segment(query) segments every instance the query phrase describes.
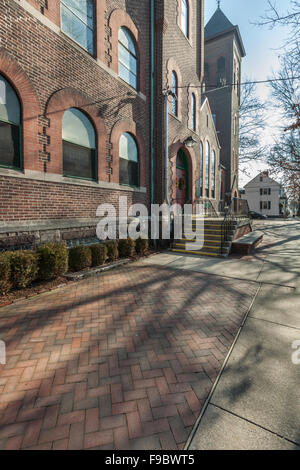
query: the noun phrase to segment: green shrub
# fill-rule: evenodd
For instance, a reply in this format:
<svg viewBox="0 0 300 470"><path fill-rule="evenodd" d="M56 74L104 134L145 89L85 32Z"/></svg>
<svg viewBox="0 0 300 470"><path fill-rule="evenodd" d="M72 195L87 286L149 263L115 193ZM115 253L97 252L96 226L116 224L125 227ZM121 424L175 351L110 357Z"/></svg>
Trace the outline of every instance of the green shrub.
<svg viewBox="0 0 300 470"><path fill-rule="evenodd" d="M15 252L10 252L9 256L11 268L11 277L12 283L14 288L25 288L31 284L37 277L38 269L38 255L30 251L17 251Z"/></svg>
<svg viewBox="0 0 300 470"><path fill-rule="evenodd" d="M119 250L120 257L131 257L134 255L135 251L135 241L129 238L125 239L123 239L119 240L118 248Z"/></svg>
<svg viewBox="0 0 300 470"><path fill-rule="evenodd" d="M118 242L116 241L110 241L106 242L108 260L111 261L116 261L119 257Z"/></svg>
<svg viewBox="0 0 300 470"><path fill-rule="evenodd" d="M57 277L63 275L67 271L68 267L68 250L64 244L58 244L52 243L39 247L37 251L39 262L39 271L38 276L40 280L49 280Z"/></svg>
<svg viewBox="0 0 300 470"><path fill-rule="evenodd" d="M92 263L92 256L91 249L87 246L77 246L79 247L71 248L69 251L69 266L72 272L73 271L79 271L86 268L91 267Z"/></svg>
<svg viewBox="0 0 300 470"><path fill-rule="evenodd" d="M7 253L0 253L0 295L4 295L5 294L10 290L11 286L11 270L10 261L9 257Z"/></svg>
<svg viewBox="0 0 300 470"><path fill-rule="evenodd" d="M148 250L149 246L148 239L144 239L140 238L136 240L136 244L135 246L137 254L144 255Z"/></svg>
<svg viewBox="0 0 300 470"><path fill-rule="evenodd" d="M98 266L102 266L105 262L107 258L107 246L104 244L97 244L90 246L90 248L92 255L92 266L94 267Z"/></svg>

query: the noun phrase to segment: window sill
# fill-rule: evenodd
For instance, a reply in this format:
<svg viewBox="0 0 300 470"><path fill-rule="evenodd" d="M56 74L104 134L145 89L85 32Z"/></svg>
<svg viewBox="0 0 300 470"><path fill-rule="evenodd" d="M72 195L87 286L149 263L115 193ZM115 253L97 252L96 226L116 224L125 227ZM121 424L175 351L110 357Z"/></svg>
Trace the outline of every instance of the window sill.
<svg viewBox="0 0 300 470"><path fill-rule="evenodd" d="M37 171L32 170L28 170L22 171L11 170L4 168L0 167L0 176L19 178L23 179L39 181L57 184L75 185L80 186L91 187L97 189L105 189L119 191L125 191L143 193L147 193L147 188L143 187L135 188L128 186L123 186L117 183L113 183L101 181L89 180L85 180L80 178L68 177L64 176L60 174L48 173L44 173Z"/></svg>
<svg viewBox="0 0 300 470"><path fill-rule="evenodd" d="M96 59L95 52L93 53L91 53L86 49L78 42L65 32L61 29L60 28L60 32L63 37L68 39L72 44L76 44L76 46L80 48L80 50L87 54L90 57L94 59Z"/></svg>
<svg viewBox="0 0 300 470"><path fill-rule="evenodd" d="M193 47L192 43L189 37L187 37L185 33L182 29L180 25L178 23L178 27L183 36L191 48Z"/></svg>
<svg viewBox="0 0 300 470"><path fill-rule="evenodd" d="M169 112L169 115L178 121L178 122L182 123L182 119L178 116L177 116L171 112Z"/></svg>

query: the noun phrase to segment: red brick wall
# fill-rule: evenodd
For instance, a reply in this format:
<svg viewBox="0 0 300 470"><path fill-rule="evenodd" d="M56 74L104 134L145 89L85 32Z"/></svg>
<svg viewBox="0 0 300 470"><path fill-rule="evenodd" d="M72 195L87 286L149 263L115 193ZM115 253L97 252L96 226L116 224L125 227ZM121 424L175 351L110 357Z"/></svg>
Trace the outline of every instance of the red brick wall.
<svg viewBox="0 0 300 470"><path fill-rule="evenodd" d="M23 150L24 170L31 170L61 175L62 167L61 122L64 111L73 105L85 112L94 124L98 137L99 181L118 183L118 143L110 141L115 124L126 121L135 130L140 150L140 166L143 172L142 183L147 189L147 193L128 191L129 197L140 202L149 203L150 178L149 145L150 122L149 85L145 77L149 76L149 16L139 0L114 0L97 2L97 24L96 57L92 57L63 33L49 28L39 20L39 15L51 21L54 29L60 24L59 0L31 0L27 2L36 9L38 19L23 9L18 0L0 0L0 73L7 77L20 97L23 115ZM116 202L119 195L128 194L115 189L91 188L79 185L70 185L1 176L0 199L2 220L72 217L95 217L97 205L101 202ZM141 60L140 75L140 89L147 100L113 74L116 70L116 25L122 25L124 21L136 39ZM111 75L104 67L111 69ZM5 171L0 169L0 174L4 175ZM116 19L110 24L111 17Z"/></svg>
<svg viewBox="0 0 300 470"><path fill-rule="evenodd" d="M203 35L204 1L189 0L190 19L189 28L189 38L185 37L180 27L181 9L181 0L172 1L164 0L156 9L156 31L161 34L156 43L156 63L158 72L156 85L157 95L156 106L157 116L156 139L157 199L160 203L164 198L164 145L162 128L164 130L164 99L162 91L171 87L171 74L173 69L176 73L178 78L178 116L172 116L170 103L169 108L169 153L170 157L169 170L169 197L172 203L176 194L176 153L182 146L185 139L192 135L197 143L190 153L186 148L186 153L193 178L189 178L194 184L189 194L195 203L195 184L200 176L200 142L209 139L211 147L215 149L217 160L219 156L219 147L213 127L206 128L206 112L201 113L201 88L204 64L204 40ZM191 128L191 92L196 94L197 104L197 128L195 133ZM216 183L217 195L220 184L220 177L217 163L216 168Z"/></svg>
<svg viewBox="0 0 300 470"><path fill-rule="evenodd" d="M44 219L81 218L96 218L96 212L98 205L109 202L115 205L118 210L118 200L119 192L91 187L68 184L27 180L13 177L0 176L0 192L1 196L0 205L0 221L8 221ZM146 196L142 193L135 193L128 191L122 191L121 196L128 196L128 204L135 203L143 203Z"/></svg>

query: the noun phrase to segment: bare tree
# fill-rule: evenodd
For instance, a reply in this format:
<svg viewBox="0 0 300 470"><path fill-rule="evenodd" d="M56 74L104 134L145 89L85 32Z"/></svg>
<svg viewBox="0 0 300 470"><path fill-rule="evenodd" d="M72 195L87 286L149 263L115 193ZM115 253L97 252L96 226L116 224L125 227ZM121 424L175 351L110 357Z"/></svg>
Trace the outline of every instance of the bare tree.
<svg viewBox="0 0 300 470"><path fill-rule="evenodd" d="M288 48L290 52L295 58L299 57L300 20L300 2L296 0L291 0L288 7L286 11L279 11L276 5L276 2L272 0L268 0L268 5L269 7L265 13L256 24L262 26L269 26L270 30L278 26L290 26L290 32L287 38L283 47Z"/></svg>
<svg viewBox="0 0 300 470"><path fill-rule="evenodd" d="M240 112L239 133L240 162L243 164L255 160L263 160L266 155L266 146L262 145L261 141L262 137L262 132L265 128L265 105L261 102L256 93L256 84L252 83L248 83L242 87L241 96ZM247 78L244 82L248 82Z"/></svg>
<svg viewBox="0 0 300 470"><path fill-rule="evenodd" d="M300 94L300 63L299 59L300 55L300 2L296 0L290 0L289 5L285 12L280 12L277 7L274 1L268 0L269 8L257 24L261 26L268 26L272 29L278 26L288 26L290 30L287 38L284 43L280 52L280 70L272 77L281 80L271 82L272 95L275 107L281 111L283 125L281 129L281 133L279 137L272 147L268 160L268 162L274 173L281 175L290 198L300 202L300 117L299 112L300 110L298 102Z"/></svg>

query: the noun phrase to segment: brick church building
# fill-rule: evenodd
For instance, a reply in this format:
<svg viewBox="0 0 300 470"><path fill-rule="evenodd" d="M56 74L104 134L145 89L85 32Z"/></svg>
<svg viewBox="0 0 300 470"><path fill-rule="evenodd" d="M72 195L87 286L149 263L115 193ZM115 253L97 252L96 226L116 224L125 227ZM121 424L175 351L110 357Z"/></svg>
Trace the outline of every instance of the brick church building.
<svg viewBox="0 0 300 470"><path fill-rule="evenodd" d="M204 0L150 0L143 2L136 0L1 0L0 5L0 249L26 248L50 241L65 241L70 245L73 241L92 239L95 235L97 207L103 203L113 203L118 211L119 197L126 195L129 203L141 203L150 208L151 203L174 202L195 204L202 201L217 213L223 206L224 198L235 197L238 185L238 125L241 61L245 53L238 27L232 25L219 8L205 28L204 23ZM166 145L165 93L172 92L168 98L168 166L165 165Z"/></svg>

